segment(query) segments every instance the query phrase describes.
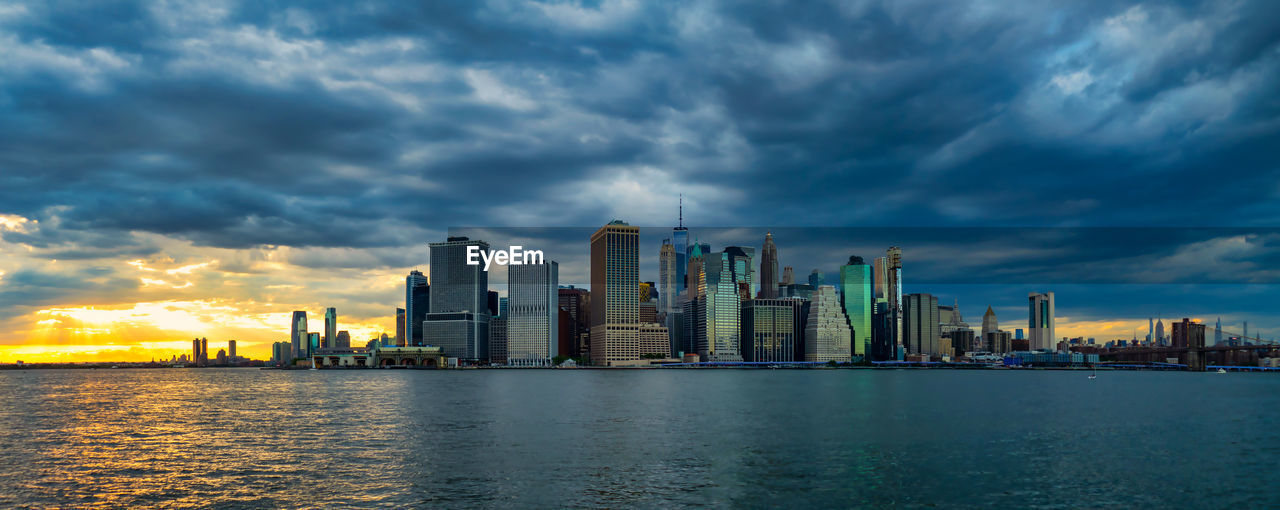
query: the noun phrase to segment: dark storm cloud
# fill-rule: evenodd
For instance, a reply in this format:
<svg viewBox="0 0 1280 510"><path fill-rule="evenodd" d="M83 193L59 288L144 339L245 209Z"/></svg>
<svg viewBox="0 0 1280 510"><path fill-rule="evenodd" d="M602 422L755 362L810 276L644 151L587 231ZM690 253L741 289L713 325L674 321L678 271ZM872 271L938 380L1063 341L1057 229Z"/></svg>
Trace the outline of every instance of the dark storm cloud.
<svg viewBox="0 0 1280 510"><path fill-rule="evenodd" d="M645 226L672 223L671 197L683 190L693 224L801 226L1190 226L1267 227L1279 221L1280 169L1275 165L1280 67L1276 2L940 2L685 4L610 2L577 4L494 1L396 4L206 2L150 4L123 2L20 4L0 11L0 164L0 209L70 232L92 232L101 238L57 245L67 259L101 251L130 257L154 249L123 234L149 231L216 247L290 246L376 249L368 255L317 252L295 257L305 267L377 267L421 259L393 254L396 247L418 250L446 227L461 225L599 225L617 216ZM1126 249L1153 260L1195 248L1193 239L1172 233L1142 242L1075 243L1056 256L1076 260ZM1220 276L1236 282L1263 265L1259 257ZM1008 270L1035 279L1061 264L1037 264Z"/></svg>

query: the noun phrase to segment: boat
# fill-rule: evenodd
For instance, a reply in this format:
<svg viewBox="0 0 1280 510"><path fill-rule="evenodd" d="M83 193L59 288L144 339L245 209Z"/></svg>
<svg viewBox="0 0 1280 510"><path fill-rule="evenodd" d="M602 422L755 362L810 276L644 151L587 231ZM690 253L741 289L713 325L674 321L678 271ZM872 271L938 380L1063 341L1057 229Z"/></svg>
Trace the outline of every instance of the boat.
<svg viewBox="0 0 1280 510"><path fill-rule="evenodd" d="M1091 380L1096 379L1096 366L1094 366L1093 369L1093 373L1088 376L1088 380L1089 378Z"/></svg>
<svg viewBox="0 0 1280 510"><path fill-rule="evenodd" d="M1224 374L1228 372L1223 368L1219 368L1217 371L1218 374Z"/></svg>

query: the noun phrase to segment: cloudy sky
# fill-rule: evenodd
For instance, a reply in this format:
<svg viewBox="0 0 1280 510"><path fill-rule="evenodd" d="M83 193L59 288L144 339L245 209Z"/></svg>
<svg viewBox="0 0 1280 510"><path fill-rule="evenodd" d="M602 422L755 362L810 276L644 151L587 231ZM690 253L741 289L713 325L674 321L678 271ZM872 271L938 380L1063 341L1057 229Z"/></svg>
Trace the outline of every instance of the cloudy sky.
<svg viewBox="0 0 1280 510"><path fill-rule="evenodd" d="M759 245L764 229L778 229L782 264L833 273L851 249L870 259L887 242L903 245L910 292L934 292L975 320L989 303L1010 319L1024 317L1027 291L1057 289L1062 334L1127 335L1150 315L1214 318L1275 332L1280 258L1280 53L1280 3L1272 1L1149 2L893 1L719 3L715 2L312 2L267 6L260 2L0 2L0 360L140 359L186 352L195 334L218 346L235 337L245 355L267 357L271 341L286 338L290 311L335 306L357 342L392 327L406 271L428 264L426 245L453 227L595 227L617 217L647 227L670 227L682 192L689 227L741 227L738 243ZM835 228L812 249L804 227ZM562 255L569 280L581 271L574 252ZM654 228L644 238L655 247L663 232ZM641 257L654 268L656 248Z"/></svg>

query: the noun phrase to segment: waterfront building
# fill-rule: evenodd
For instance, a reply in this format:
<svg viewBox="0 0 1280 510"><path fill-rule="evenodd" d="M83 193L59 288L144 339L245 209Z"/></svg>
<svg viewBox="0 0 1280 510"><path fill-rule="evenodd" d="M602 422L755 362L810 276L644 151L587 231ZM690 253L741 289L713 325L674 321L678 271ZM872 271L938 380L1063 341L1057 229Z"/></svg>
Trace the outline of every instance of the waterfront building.
<svg viewBox="0 0 1280 510"><path fill-rule="evenodd" d="M1158 318L1156 325L1156 345L1166 345L1166 341L1163 320Z"/></svg>
<svg viewBox="0 0 1280 510"><path fill-rule="evenodd" d="M866 357L870 348L872 335L871 331L873 299L871 266L867 265L861 257L851 255L847 264L840 267L840 295L842 307L851 327L851 355L855 358Z"/></svg>
<svg viewBox="0 0 1280 510"><path fill-rule="evenodd" d="M351 349L351 341L349 332L345 330L341 330L337 332L335 345L331 347L338 349Z"/></svg>
<svg viewBox="0 0 1280 510"><path fill-rule="evenodd" d="M665 325L654 323L641 323L639 329L639 350L640 356L651 355L657 355L665 358L670 357L670 338L668 329Z"/></svg>
<svg viewBox="0 0 1280 510"><path fill-rule="evenodd" d="M228 341L228 357L231 362L236 362L237 354L237 341L233 339Z"/></svg>
<svg viewBox="0 0 1280 510"><path fill-rule="evenodd" d="M306 351L307 355L306 357L310 357L320 346L321 337L319 332L309 332L307 335L307 347Z"/></svg>
<svg viewBox="0 0 1280 510"><path fill-rule="evenodd" d="M220 348L216 356L216 365L225 365L229 364L229 363L226 351Z"/></svg>
<svg viewBox="0 0 1280 510"><path fill-rule="evenodd" d="M405 312L406 322L404 339L407 345L418 346L423 345L423 334L422 325L430 308L430 288L427 276L414 269L406 278L406 293Z"/></svg>
<svg viewBox="0 0 1280 510"><path fill-rule="evenodd" d="M199 338L193 338L192 357L192 363L198 362L200 358L200 354L201 350Z"/></svg>
<svg viewBox="0 0 1280 510"><path fill-rule="evenodd" d="M894 326L892 320L892 315L889 310L889 302L883 298L876 298L872 310L872 322L871 326L872 334L871 346L868 353L872 361L887 361L896 360L895 340L892 335Z"/></svg>
<svg viewBox="0 0 1280 510"><path fill-rule="evenodd" d="M447 357L455 357L462 361L479 362L488 359L488 324L497 306L489 307L488 274L480 264L472 265L466 263L469 246L484 253L490 246L482 240L471 240L466 237L448 237L445 242L430 243L430 275L431 287L429 307L423 327L423 342L440 347Z"/></svg>
<svg viewBox="0 0 1280 510"><path fill-rule="evenodd" d="M1171 322L1172 334L1172 347L1183 348L1204 349L1206 341L1206 325L1193 322L1188 318L1184 318L1179 322Z"/></svg>
<svg viewBox="0 0 1280 510"><path fill-rule="evenodd" d="M567 350L561 348L560 353L574 358L586 356L589 350L590 327L589 312L590 294L587 290L571 287L558 289L558 305L564 312L563 316L569 318L560 325L562 338L560 340L561 346L567 346Z"/></svg>
<svg viewBox="0 0 1280 510"><path fill-rule="evenodd" d="M1054 349L1056 345L1055 328L1055 313L1054 292L1045 293L1029 293L1029 306L1030 310L1029 317L1029 343L1032 350Z"/></svg>
<svg viewBox="0 0 1280 510"><path fill-rule="evenodd" d="M199 364L203 366L208 364L209 359L208 352L208 343L207 338L200 338L200 347Z"/></svg>
<svg viewBox="0 0 1280 510"><path fill-rule="evenodd" d="M638 254L639 228L618 220L614 220L598 229L591 237L590 353L592 364L600 366L609 366L639 359L639 259Z"/></svg>
<svg viewBox="0 0 1280 510"><path fill-rule="evenodd" d="M931 356L929 357L941 356L940 333L940 325L938 319L937 297L924 293L905 295L903 311L904 316L903 325L904 340L910 353Z"/></svg>
<svg viewBox="0 0 1280 510"><path fill-rule="evenodd" d="M558 355L559 314L558 275L558 263L553 260L538 264L508 265L508 310L499 317L506 319L507 363L520 366L551 366L551 359Z"/></svg>
<svg viewBox="0 0 1280 510"><path fill-rule="evenodd" d="M886 301L887 326L889 330L887 334L894 346L894 354L893 359L902 359L905 354L906 348L903 338L903 312L901 282L901 251L899 247L894 246L887 249L885 257L876 257L873 262L873 282L874 288L873 299L882 299Z"/></svg>
<svg viewBox="0 0 1280 510"><path fill-rule="evenodd" d="M758 297L762 299L775 299L779 297L778 290L779 277L778 272L777 249L772 236L771 232L767 232L761 251L760 274L760 289Z"/></svg>
<svg viewBox="0 0 1280 510"><path fill-rule="evenodd" d="M741 331L740 336L742 357L745 362L785 362L794 361L796 335L793 300L756 298L742 302L741 315Z"/></svg>
<svg viewBox="0 0 1280 510"><path fill-rule="evenodd" d="M396 327L395 346L405 346L406 330L406 310L402 308L396 308Z"/></svg>
<svg viewBox="0 0 1280 510"><path fill-rule="evenodd" d="M323 348L332 347L336 346L337 316L335 307L328 307L325 311L324 322L324 329L322 341L320 345Z"/></svg>
<svg viewBox="0 0 1280 510"><path fill-rule="evenodd" d="M815 362L825 362L829 361L848 362L852 360L850 345L851 332L834 286L822 285L815 291L813 300L810 305L809 315L806 324L804 345L805 351L804 361Z"/></svg>
<svg viewBox="0 0 1280 510"><path fill-rule="evenodd" d="M1001 354L1023 350L1023 346L1019 343L1026 343L1029 348L1029 344L1025 339L1020 342L1011 339L1009 332L1001 330L997 330L983 334L982 339L983 339L984 349L992 353Z"/></svg>
<svg viewBox="0 0 1280 510"><path fill-rule="evenodd" d="M691 261L689 272L690 280L697 286L692 288L684 313L684 319L687 326L686 336L702 360L710 362L736 362L742 360L740 345L740 314L741 300L734 272L735 258L734 252L729 250L717 253L703 254L695 248L695 256Z"/></svg>
<svg viewBox="0 0 1280 510"><path fill-rule="evenodd" d="M303 358L308 356L307 342L307 323L305 311L294 311L292 316L291 335L292 348L291 353L291 358ZM197 352L197 360L199 354Z"/></svg>
<svg viewBox="0 0 1280 510"><path fill-rule="evenodd" d="M508 363L509 330L507 318L497 317L491 320L489 326L489 363L503 365Z"/></svg>

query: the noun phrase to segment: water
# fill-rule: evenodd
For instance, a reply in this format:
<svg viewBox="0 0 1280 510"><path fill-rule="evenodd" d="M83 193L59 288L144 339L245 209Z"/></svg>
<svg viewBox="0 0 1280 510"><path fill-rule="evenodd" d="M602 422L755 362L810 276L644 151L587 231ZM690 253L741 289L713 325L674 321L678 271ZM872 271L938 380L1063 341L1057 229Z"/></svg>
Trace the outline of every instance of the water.
<svg viewBox="0 0 1280 510"><path fill-rule="evenodd" d="M0 370L0 507L404 507L647 507L691 504L724 507L894 506L1000 507L1277 507L1280 497L1269 482L1280 466L1280 377L1266 374L1103 372L1092 382L1081 372L1035 371L676 370L264 371L252 369Z"/></svg>

